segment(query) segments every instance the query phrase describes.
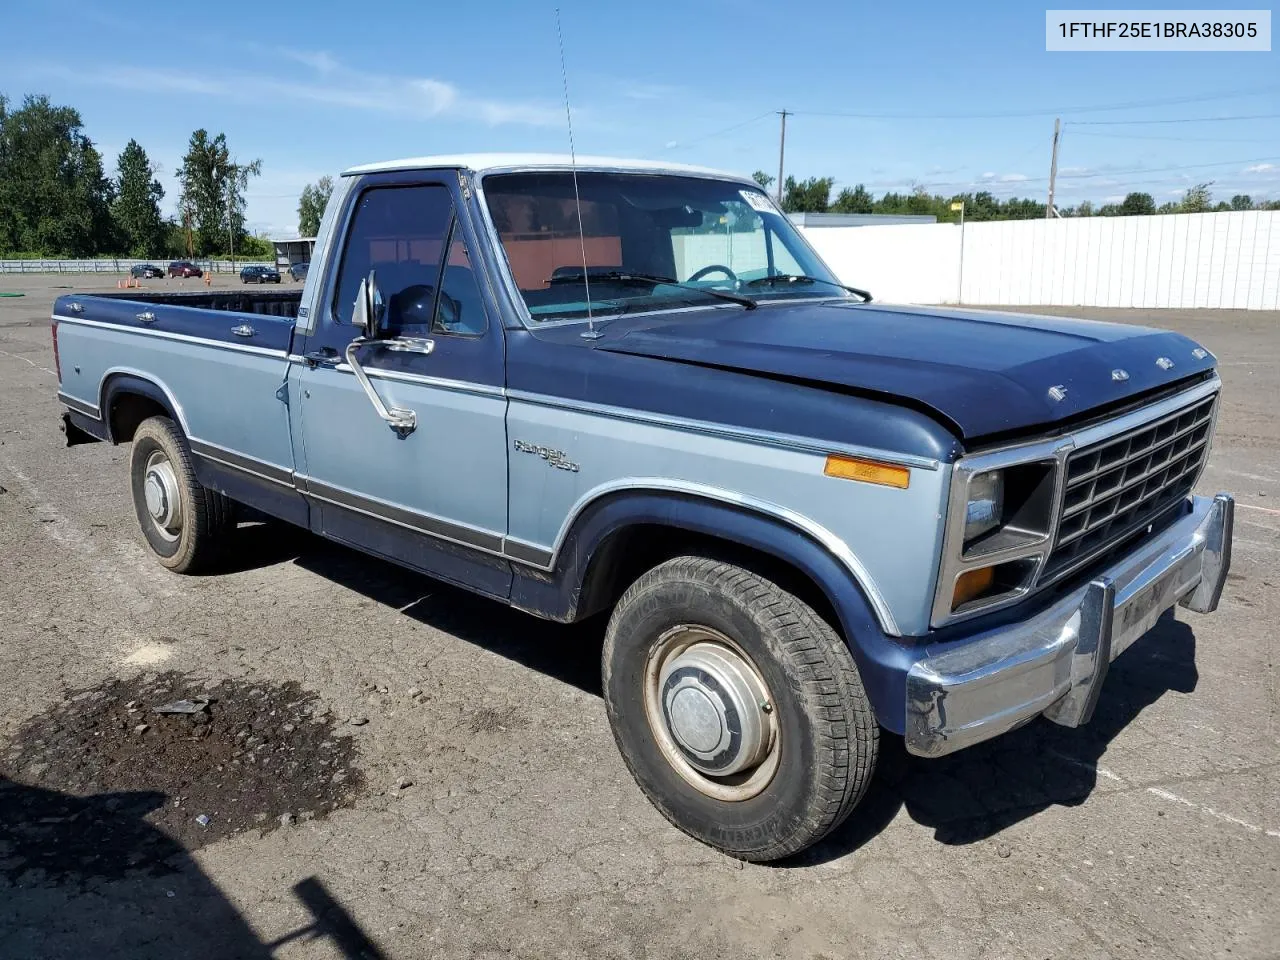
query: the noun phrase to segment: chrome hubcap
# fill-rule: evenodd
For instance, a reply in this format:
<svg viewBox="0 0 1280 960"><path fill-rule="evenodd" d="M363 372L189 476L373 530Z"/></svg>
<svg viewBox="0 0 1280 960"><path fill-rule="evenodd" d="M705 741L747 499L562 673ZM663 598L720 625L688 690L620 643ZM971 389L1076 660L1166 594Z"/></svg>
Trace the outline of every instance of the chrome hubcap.
<svg viewBox="0 0 1280 960"><path fill-rule="evenodd" d="M745 653L729 638L710 628L683 624L664 633L651 653L646 672L645 706L649 722L663 755L687 781L708 796L731 801L748 799L763 790L776 771L779 752L777 726L771 698L765 682Z"/></svg>
<svg viewBox="0 0 1280 960"><path fill-rule="evenodd" d="M180 534L183 522L181 500L177 478L171 464L162 452L156 451L148 459L144 472L143 491L147 509L157 531L168 540L176 540Z"/></svg>

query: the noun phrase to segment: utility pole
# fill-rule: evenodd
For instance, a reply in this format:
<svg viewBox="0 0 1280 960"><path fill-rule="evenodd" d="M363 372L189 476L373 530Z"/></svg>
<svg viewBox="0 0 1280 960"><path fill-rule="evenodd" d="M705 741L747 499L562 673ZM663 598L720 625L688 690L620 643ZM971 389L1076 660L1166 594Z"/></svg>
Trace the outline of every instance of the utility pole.
<svg viewBox="0 0 1280 960"><path fill-rule="evenodd" d="M1048 201L1046 212L1046 218L1051 219L1057 216L1055 208L1055 192L1060 136L1060 118L1055 118L1054 130L1052 144L1051 164L1049 180Z"/></svg>
<svg viewBox="0 0 1280 960"><path fill-rule="evenodd" d="M790 114L785 109L779 112L781 119L779 164L779 171L777 183L777 200L780 207L783 200L783 189L785 145L786 117Z"/></svg>

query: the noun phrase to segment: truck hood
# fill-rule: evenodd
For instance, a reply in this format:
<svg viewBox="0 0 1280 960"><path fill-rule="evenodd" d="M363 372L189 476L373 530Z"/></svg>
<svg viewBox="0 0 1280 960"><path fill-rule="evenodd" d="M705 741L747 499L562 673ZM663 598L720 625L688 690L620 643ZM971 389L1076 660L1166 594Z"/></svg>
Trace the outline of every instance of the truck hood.
<svg viewBox="0 0 1280 960"><path fill-rule="evenodd" d="M822 301L811 303L766 304L753 311L712 310L617 319L605 324L596 349L719 368L853 391L923 405L945 420L964 440L1045 428L1210 370L1215 358L1183 335L1141 327L1068 318L971 310Z"/></svg>

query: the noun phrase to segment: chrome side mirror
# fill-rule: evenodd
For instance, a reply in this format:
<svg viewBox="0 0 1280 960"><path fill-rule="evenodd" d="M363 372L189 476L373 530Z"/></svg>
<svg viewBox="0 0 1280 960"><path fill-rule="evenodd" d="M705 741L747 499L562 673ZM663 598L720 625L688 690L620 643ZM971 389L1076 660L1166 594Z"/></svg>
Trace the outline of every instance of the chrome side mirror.
<svg viewBox="0 0 1280 960"><path fill-rule="evenodd" d="M385 305L376 281L375 271L371 270L367 278L362 280L358 288L351 322L362 330L361 335L365 340L376 340L385 337Z"/></svg>

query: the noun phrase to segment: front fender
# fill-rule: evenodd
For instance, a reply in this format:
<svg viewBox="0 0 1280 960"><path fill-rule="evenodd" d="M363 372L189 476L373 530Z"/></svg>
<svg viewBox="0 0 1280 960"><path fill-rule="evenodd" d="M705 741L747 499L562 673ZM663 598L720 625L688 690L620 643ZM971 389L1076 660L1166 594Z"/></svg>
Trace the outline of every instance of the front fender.
<svg viewBox="0 0 1280 960"><path fill-rule="evenodd" d="M667 491L631 490L603 496L582 509L559 546L552 569L545 574L517 565L512 591L513 605L559 620L571 620L594 611L597 604L586 579L598 552L613 536L629 527L640 525L668 527L730 542L767 554L799 571L821 589L838 615L841 626L881 725L899 734L905 730L905 676L915 659L910 642L901 642L887 635L865 593L845 563L811 534L786 521L751 508L689 494Z"/></svg>

